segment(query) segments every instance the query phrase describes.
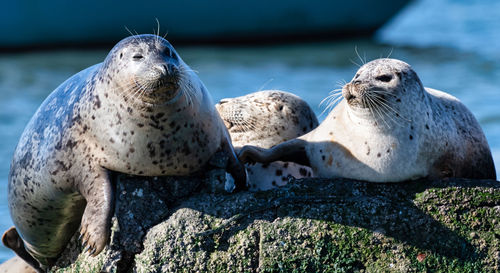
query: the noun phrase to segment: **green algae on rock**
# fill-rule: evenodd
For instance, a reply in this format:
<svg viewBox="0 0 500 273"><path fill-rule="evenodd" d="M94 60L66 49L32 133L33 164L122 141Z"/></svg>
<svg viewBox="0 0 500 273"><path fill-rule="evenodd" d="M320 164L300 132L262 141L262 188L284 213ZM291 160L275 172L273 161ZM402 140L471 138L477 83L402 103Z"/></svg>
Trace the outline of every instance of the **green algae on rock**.
<svg viewBox="0 0 500 273"><path fill-rule="evenodd" d="M130 198L139 198L133 203L122 203L118 205L141 210L147 207L149 212L140 216L142 234L121 234L132 221L115 220L111 245L101 254L94 258L81 254L63 267L54 268L53 272L122 272L427 272L494 272L500 270L500 183L496 181L459 179L432 181L422 180L396 184L376 184L344 179L314 179L292 180L289 186L270 191L230 194L201 191L176 197L166 194L172 188L155 186L152 191L153 180L144 184L145 178L122 178L122 191L137 192L142 188L142 196L130 194ZM116 239L136 237L137 247L130 247L130 238L124 247ZM118 212L128 214L127 209L117 208ZM164 205L153 206L161 198ZM146 219L150 214L156 220Z"/></svg>

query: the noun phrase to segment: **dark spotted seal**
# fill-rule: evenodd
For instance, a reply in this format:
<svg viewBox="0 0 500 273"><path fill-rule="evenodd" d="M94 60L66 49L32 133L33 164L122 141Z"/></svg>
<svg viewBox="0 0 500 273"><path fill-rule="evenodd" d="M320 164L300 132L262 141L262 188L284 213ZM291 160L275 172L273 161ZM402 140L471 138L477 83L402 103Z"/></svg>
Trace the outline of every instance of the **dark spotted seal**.
<svg viewBox="0 0 500 273"><path fill-rule="evenodd" d="M317 118L308 104L299 97L287 92L276 90L266 90L249 94L241 97L224 99L219 102L216 107L230 133L234 147L237 150L245 145L253 145L263 148L269 148L309 132L318 126ZM308 167L290 162L273 162L269 164L261 164L247 165L248 181L250 190L267 190L279 186L286 185L289 176L300 178L312 176L312 170Z"/></svg>
<svg viewBox="0 0 500 273"><path fill-rule="evenodd" d="M496 175L491 153L485 137L478 123L470 111L456 98L446 93L428 88L424 88L419 78L409 65L401 61L392 59L378 59L363 65L358 71L350 83L346 84L342 90L343 100L334 108L323 122L316 129L305 135L268 149L249 146L243 147L239 158L245 162L253 161L266 163L278 160L294 162L312 167L315 175L322 177L343 177L376 182L396 182L427 177L439 178L452 177L496 179Z"/></svg>
<svg viewBox="0 0 500 273"><path fill-rule="evenodd" d="M163 38L153 35L138 35L125 38L113 48L103 63L92 66L71 77L50 94L37 111L25 129L14 154L9 177L8 194L9 207L15 226L6 232L3 237L4 244L37 269L50 265L58 256L79 227L83 243L92 256L100 253L107 243L110 232L110 222L113 211L113 187L109 180L111 172L148 176L182 176L200 171L216 151L223 150L230 158L227 168L237 182L237 188L244 188L246 181L244 167L236 158L227 130L216 110L209 94L197 75L184 63L171 45Z"/></svg>

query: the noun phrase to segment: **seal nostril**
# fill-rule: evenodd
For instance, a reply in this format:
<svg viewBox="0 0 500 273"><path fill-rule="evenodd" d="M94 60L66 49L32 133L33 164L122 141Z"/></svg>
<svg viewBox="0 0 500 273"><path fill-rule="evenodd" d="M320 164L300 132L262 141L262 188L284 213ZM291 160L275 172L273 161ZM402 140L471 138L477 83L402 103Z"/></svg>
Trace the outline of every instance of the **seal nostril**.
<svg viewBox="0 0 500 273"><path fill-rule="evenodd" d="M345 95L345 99L348 101L352 100L352 99L356 97L354 96L349 92L348 91Z"/></svg>
<svg viewBox="0 0 500 273"><path fill-rule="evenodd" d="M163 65L162 64L163 68L163 74L165 75L170 74L170 71L168 67L169 66Z"/></svg>

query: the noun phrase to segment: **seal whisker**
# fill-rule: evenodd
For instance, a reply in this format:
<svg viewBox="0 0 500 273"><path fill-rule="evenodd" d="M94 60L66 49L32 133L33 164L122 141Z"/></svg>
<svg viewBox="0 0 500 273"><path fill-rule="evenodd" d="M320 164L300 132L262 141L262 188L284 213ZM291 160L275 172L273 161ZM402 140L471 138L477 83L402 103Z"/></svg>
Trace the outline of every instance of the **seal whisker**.
<svg viewBox="0 0 500 273"><path fill-rule="evenodd" d="M337 91L333 90L336 92L331 91L328 96L323 99L319 104L320 107L326 102L333 97L335 97L341 93L341 89L340 91Z"/></svg>
<svg viewBox="0 0 500 273"><path fill-rule="evenodd" d="M371 102L373 110L374 110L386 126L387 128L391 128L391 127L387 121L384 117L384 116L388 116L387 115L383 109L379 109L381 108L376 106L378 105L377 102L370 96L368 96L368 97ZM390 119L390 116L389 117ZM375 119L376 121L376 118Z"/></svg>
<svg viewBox="0 0 500 273"><path fill-rule="evenodd" d="M199 74L199 71L191 69L184 69L181 71L186 72L193 72Z"/></svg>
<svg viewBox="0 0 500 273"><path fill-rule="evenodd" d="M130 98L132 101L133 105L136 105L140 100L143 95L148 89L149 88L140 82L135 79L134 80L135 82L137 87L135 91L133 92L131 97Z"/></svg>
<svg viewBox="0 0 500 273"><path fill-rule="evenodd" d="M128 33L133 37L134 37L133 39L135 40L135 35L127 26L124 26Z"/></svg>
<svg viewBox="0 0 500 273"><path fill-rule="evenodd" d="M329 104L326 108L327 112L329 112L334 109L334 108L343 98L343 96L341 94L336 97L337 98L331 99L331 100Z"/></svg>
<svg viewBox="0 0 500 273"><path fill-rule="evenodd" d="M159 43L160 41L160 23L158 18L156 16L155 19L157 23L157 33L153 33L155 34L156 37L155 38L155 43ZM154 30L152 31L154 32Z"/></svg>
<svg viewBox="0 0 500 273"><path fill-rule="evenodd" d="M405 117L398 111L392 107L388 104L386 99L381 97L377 97L377 99L381 106L387 107L388 109L398 115L397 116L397 117L402 119L408 122L411 122L411 120Z"/></svg>
<svg viewBox="0 0 500 273"><path fill-rule="evenodd" d="M363 65L366 64L366 53L364 53L365 57L364 55L364 60L360 55L358 51L357 46L356 44L355 49L355 51L357 55L357 56Z"/></svg>
<svg viewBox="0 0 500 273"><path fill-rule="evenodd" d="M140 101L142 98L148 91L157 89L159 87L157 82L151 82L149 81L142 85L143 88L140 91L137 96L137 100Z"/></svg>
<svg viewBox="0 0 500 273"><path fill-rule="evenodd" d="M396 114L395 117L400 118L401 118L401 115L394 109L385 103L386 102L381 101L379 97L377 98L376 96L375 100L377 104L379 107L378 108L388 117L395 123L400 126L402 126L402 125L393 115L389 114L392 113Z"/></svg>
<svg viewBox="0 0 500 273"><path fill-rule="evenodd" d="M119 88L111 89L109 90L116 90L120 89L120 90L124 89L125 90L125 94L124 99L127 100L132 99L132 98L137 91L138 93L138 90L140 87L134 78L134 81L131 83ZM135 104L135 101L132 103Z"/></svg>
<svg viewBox="0 0 500 273"><path fill-rule="evenodd" d="M396 98L398 97L392 93L393 92L382 90L378 90L378 89L376 90L372 90L368 91L376 94L388 95Z"/></svg>
<svg viewBox="0 0 500 273"><path fill-rule="evenodd" d="M371 98L368 98L368 107L371 113L373 118L374 118L375 121L376 119L376 115L375 117L373 102L371 102Z"/></svg>
<svg viewBox="0 0 500 273"><path fill-rule="evenodd" d="M385 57L386 59L390 58L393 52L394 48L395 47L391 47L391 49L387 56Z"/></svg>
<svg viewBox="0 0 500 273"><path fill-rule="evenodd" d="M372 102L371 100L373 100L369 97L367 97L367 101L368 109L369 109L371 113L373 118L375 118L373 111L373 107Z"/></svg>
<svg viewBox="0 0 500 273"><path fill-rule="evenodd" d="M340 93L342 92L343 84L340 84L340 87L333 90L328 93L330 94L335 94Z"/></svg>
<svg viewBox="0 0 500 273"><path fill-rule="evenodd" d="M237 125L240 125L240 128L242 128L242 132L246 132L251 131L255 129L255 125L254 125L249 122L246 121Z"/></svg>
<svg viewBox="0 0 500 273"><path fill-rule="evenodd" d="M347 81L343 79L342 79L338 81L337 80L337 84L340 88L340 91L347 83Z"/></svg>
<svg viewBox="0 0 500 273"><path fill-rule="evenodd" d="M334 107L342 98L342 95L334 94L327 96L322 102L321 102L319 106L322 107L322 103L323 105L326 101L326 105L324 109L321 113L320 116L321 116L326 113L329 113Z"/></svg>
<svg viewBox="0 0 500 273"><path fill-rule="evenodd" d="M126 97L126 98L131 100L134 106L137 102L136 100L137 98L137 94L140 93L143 88L144 88L140 82L135 78L134 79L134 83L136 88L132 88L128 89L131 90L127 96Z"/></svg>
<svg viewBox="0 0 500 273"><path fill-rule="evenodd" d="M125 91L125 96L123 97L127 100L131 99L136 91L137 92L140 87L135 83L128 86L124 87Z"/></svg>
<svg viewBox="0 0 500 273"><path fill-rule="evenodd" d="M182 74L181 79L182 91L184 96L187 101L188 105L192 108L193 107L193 103L192 92L194 92L192 89L192 84L191 84L188 82L186 82L187 80L184 75L185 74Z"/></svg>
<svg viewBox="0 0 500 273"><path fill-rule="evenodd" d="M322 115L325 113L329 113L342 98L342 90L343 89L339 88L333 90L329 92L329 95L320 102L319 106L320 108L324 105L326 105L326 106L320 115Z"/></svg>
<svg viewBox="0 0 500 273"><path fill-rule="evenodd" d="M193 85L190 83L188 73L191 72L197 73L198 72L187 68L183 65L182 64L179 68L180 74L180 87L182 91L184 97L191 109L192 108L194 107L193 97L194 95Z"/></svg>
<svg viewBox="0 0 500 273"><path fill-rule="evenodd" d="M189 87L188 87L186 83L185 85L183 80L182 80L181 81L181 86L182 84L181 90L182 94L184 98L184 99L190 108L194 107L193 106L192 99L190 93ZM182 79L182 76L181 78Z"/></svg>
<svg viewBox="0 0 500 273"><path fill-rule="evenodd" d="M257 90L260 91L264 90L264 87L275 79L271 78L270 79L263 83L259 89Z"/></svg>
<svg viewBox="0 0 500 273"><path fill-rule="evenodd" d="M395 123L398 125L400 125L400 123L396 121L392 115L391 115L389 110L384 107L380 105L380 101L377 99L380 97L374 97L373 100L374 108L379 114L381 118L384 122L387 128L391 128L391 124L394 123Z"/></svg>

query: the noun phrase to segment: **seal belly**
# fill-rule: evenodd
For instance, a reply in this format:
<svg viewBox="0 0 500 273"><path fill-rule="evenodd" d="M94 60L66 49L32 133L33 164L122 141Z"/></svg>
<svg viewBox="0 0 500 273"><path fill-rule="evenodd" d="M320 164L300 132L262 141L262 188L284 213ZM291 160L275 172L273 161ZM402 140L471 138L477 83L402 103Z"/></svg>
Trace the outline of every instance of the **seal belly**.
<svg viewBox="0 0 500 273"><path fill-rule="evenodd" d="M23 217L13 217L14 222L24 241L27 249L33 257L43 264L49 264L49 260L57 258L80 225L80 220L83 214L86 202L80 194L75 193L73 194L59 194L58 196L42 194L38 194L36 197L39 202L35 202L31 201L23 204L17 204L13 202L13 206L18 205L23 209L19 211L12 214L23 215ZM11 208L11 212L17 210Z"/></svg>

